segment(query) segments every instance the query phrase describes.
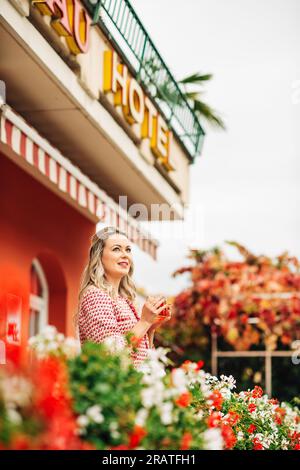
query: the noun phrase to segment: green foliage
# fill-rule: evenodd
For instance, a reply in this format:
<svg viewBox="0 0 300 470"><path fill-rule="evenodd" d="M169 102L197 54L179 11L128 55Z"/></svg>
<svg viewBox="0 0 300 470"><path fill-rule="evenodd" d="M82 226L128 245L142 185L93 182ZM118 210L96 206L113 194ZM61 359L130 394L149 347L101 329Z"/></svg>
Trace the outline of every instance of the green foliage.
<svg viewBox="0 0 300 470"><path fill-rule="evenodd" d="M99 449L105 449L109 443L113 446L126 442L128 433L133 430L135 413L141 407L140 396L142 374L134 368L129 357L125 355L115 355L109 354L104 346L86 342L80 355L68 363L70 378L70 387L74 402L74 411L79 415L85 415L88 409L98 404L101 406L104 420L100 427L97 423L89 423L83 437L94 444ZM118 419L118 432L112 431L116 418Z"/></svg>

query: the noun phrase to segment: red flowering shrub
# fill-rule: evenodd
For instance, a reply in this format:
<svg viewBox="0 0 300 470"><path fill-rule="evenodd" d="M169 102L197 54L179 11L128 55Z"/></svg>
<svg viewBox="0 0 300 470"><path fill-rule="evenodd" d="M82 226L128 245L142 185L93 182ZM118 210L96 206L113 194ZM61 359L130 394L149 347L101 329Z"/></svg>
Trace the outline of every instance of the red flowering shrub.
<svg viewBox="0 0 300 470"><path fill-rule="evenodd" d="M299 295L300 283L299 262L297 258L289 256L285 253L273 259L265 256L256 256L241 245L235 242L227 242L237 248L241 257L241 261L232 261L218 247L208 251L192 250L189 257L196 262L193 266L178 269L173 276L188 272L191 276L192 285L174 298L174 307L172 320L166 324L165 330L162 334L163 338L170 343L179 344L185 348L201 346L201 342L205 341L205 333L202 327L206 325L220 336L236 350L243 350L248 349L253 345L263 344L269 349L275 349L278 344L285 345L290 345L294 339L300 337L300 300Z"/></svg>

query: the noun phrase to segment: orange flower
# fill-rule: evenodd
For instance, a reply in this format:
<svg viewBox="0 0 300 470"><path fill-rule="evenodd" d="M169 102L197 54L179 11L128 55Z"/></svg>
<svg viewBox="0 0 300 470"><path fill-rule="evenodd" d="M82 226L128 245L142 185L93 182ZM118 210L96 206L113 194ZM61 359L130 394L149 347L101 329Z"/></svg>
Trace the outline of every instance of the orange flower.
<svg viewBox="0 0 300 470"><path fill-rule="evenodd" d="M191 402L192 397L190 393L188 392L184 392L176 399L175 403L179 406L184 408L188 406Z"/></svg>
<svg viewBox="0 0 300 470"><path fill-rule="evenodd" d="M210 415L207 420L207 424L209 428L213 428L218 427L221 421L221 415L219 412L213 411Z"/></svg>
<svg viewBox="0 0 300 470"><path fill-rule="evenodd" d="M228 412L227 423L231 426L233 426L237 424L237 423L240 419L240 415L238 413L231 411Z"/></svg>
<svg viewBox="0 0 300 470"><path fill-rule="evenodd" d="M30 441L28 437L28 436L22 434L18 434L14 436L10 444L10 449L15 450L29 450L30 448Z"/></svg>
<svg viewBox="0 0 300 470"><path fill-rule="evenodd" d="M185 432L182 437L180 446L180 450L189 450L192 442L192 434L189 432Z"/></svg>
<svg viewBox="0 0 300 470"><path fill-rule="evenodd" d="M132 335L129 340L130 345L132 345L134 347L138 347L140 343L142 340L142 338L139 338L134 335Z"/></svg>
<svg viewBox="0 0 300 470"><path fill-rule="evenodd" d="M255 398L261 398L263 394L263 391L261 387L257 386L255 386L253 391L252 392L252 397Z"/></svg>
<svg viewBox="0 0 300 470"><path fill-rule="evenodd" d="M186 371L190 370L189 369L189 365L193 362L189 360L186 360L182 363L181 368Z"/></svg>
<svg viewBox="0 0 300 470"><path fill-rule="evenodd" d="M165 437L161 442L161 443L163 447L167 447L170 446L171 442L172 442L170 438L169 437Z"/></svg>
<svg viewBox="0 0 300 470"><path fill-rule="evenodd" d="M209 400L213 401L212 402L212 406L213 406L218 410L220 410L222 406L223 402L223 398L221 394L218 390L214 390L210 396L209 395Z"/></svg>
<svg viewBox="0 0 300 470"><path fill-rule="evenodd" d="M137 425L136 424L133 431L129 436L129 442L128 447L131 449L135 448L139 445L143 438L147 435L147 431L142 427Z"/></svg>

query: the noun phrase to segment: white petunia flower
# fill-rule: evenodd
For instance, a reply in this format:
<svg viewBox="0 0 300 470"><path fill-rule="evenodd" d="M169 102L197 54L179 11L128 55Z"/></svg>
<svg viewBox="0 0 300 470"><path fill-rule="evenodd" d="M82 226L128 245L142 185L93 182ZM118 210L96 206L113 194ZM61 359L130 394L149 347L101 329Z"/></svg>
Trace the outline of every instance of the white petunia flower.
<svg viewBox="0 0 300 470"><path fill-rule="evenodd" d="M8 408L7 410L7 414L9 421L16 425L20 425L22 422L22 418L20 414L13 408Z"/></svg>
<svg viewBox="0 0 300 470"><path fill-rule="evenodd" d="M218 428L210 428L212 429L208 429L203 433L204 445L204 449L207 450L223 450L224 444L221 432L222 431Z"/></svg>
<svg viewBox="0 0 300 470"><path fill-rule="evenodd" d="M55 341L50 341L46 346L46 348L45 349L50 352L52 351L56 351L58 348L58 343Z"/></svg>
<svg viewBox="0 0 300 470"><path fill-rule="evenodd" d="M57 331L56 327L49 325L48 325L43 329L42 334L44 338L45 339L50 341L54 340L55 336L57 335Z"/></svg>
<svg viewBox="0 0 300 470"><path fill-rule="evenodd" d="M141 408L137 413L135 419L135 424L140 426L143 427L144 427L145 424L148 417L149 412L148 409L144 408Z"/></svg>
<svg viewBox="0 0 300 470"><path fill-rule="evenodd" d="M91 407L86 411L86 416L92 421L98 424L102 423L104 421L104 417L102 413L101 414L102 409L99 405L95 405Z"/></svg>
<svg viewBox="0 0 300 470"><path fill-rule="evenodd" d="M162 424L167 425L171 424L173 421L172 412L173 408L173 404L170 402L165 402L167 403L162 403L159 407L160 416Z"/></svg>
<svg viewBox="0 0 300 470"><path fill-rule="evenodd" d="M80 415L77 419L77 423L80 428L84 428L88 426L89 422L89 419L84 415Z"/></svg>
<svg viewBox="0 0 300 470"><path fill-rule="evenodd" d="M111 336L104 339L103 343L107 349L111 354L118 354L125 349L125 346L122 338L121 337L117 337Z"/></svg>
<svg viewBox="0 0 300 470"><path fill-rule="evenodd" d="M118 422L114 421L113 421L109 423L109 427L110 431L114 431L118 430L119 427Z"/></svg>
<svg viewBox="0 0 300 470"><path fill-rule="evenodd" d="M149 358L156 361L159 361L166 365L170 363L170 359L166 356L169 350L168 348L157 347L159 348L149 350Z"/></svg>
<svg viewBox="0 0 300 470"><path fill-rule="evenodd" d="M204 416L204 412L201 410L199 410L196 414L195 412L194 418L197 420L202 420Z"/></svg>
<svg viewBox="0 0 300 470"><path fill-rule="evenodd" d="M172 370L171 377L173 387L175 387L178 391L178 393L185 393L183 392L187 391L187 381L185 373L182 368L176 368Z"/></svg>
<svg viewBox="0 0 300 470"><path fill-rule="evenodd" d="M19 376L14 376L10 377L5 377L1 380L0 385L0 389L5 405L10 408L21 407L25 407L30 404L33 388L31 383L23 377Z"/></svg>

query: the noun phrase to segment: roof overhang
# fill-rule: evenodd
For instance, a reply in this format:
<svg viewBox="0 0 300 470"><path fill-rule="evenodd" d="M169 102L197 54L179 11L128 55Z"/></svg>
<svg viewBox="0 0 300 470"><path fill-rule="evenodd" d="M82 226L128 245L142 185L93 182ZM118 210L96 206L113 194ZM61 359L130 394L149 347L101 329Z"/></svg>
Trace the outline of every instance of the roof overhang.
<svg viewBox="0 0 300 470"><path fill-rule="evenodd" d="M35 178L95 223L100 222L118 227L125 232L130 240L138 245L140 249L156 259L157 241L142 229L139 223L117 204L102 190L67 159L22 118L8 106L4 104L0 108L0 150Z"/></svg>

